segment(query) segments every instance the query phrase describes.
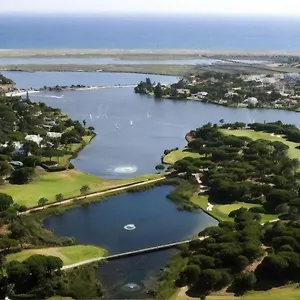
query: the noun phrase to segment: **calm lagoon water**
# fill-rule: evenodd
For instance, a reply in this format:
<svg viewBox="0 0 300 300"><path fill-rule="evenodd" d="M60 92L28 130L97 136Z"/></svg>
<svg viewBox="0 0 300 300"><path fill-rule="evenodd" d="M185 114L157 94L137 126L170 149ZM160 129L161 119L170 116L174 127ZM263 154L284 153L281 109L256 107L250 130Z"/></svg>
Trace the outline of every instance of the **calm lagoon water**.
<svg viewBox="0 0 300 300"><path fill-rule="evenodd" d="M148 96L142 96L135 94L132 88L118 88L90 91L49 92L33 94L29 96L35 101L42 101L54 107L59 107L74 119L81 120L86 119L88 126L94 126L98 136L85 148L73 162L77 168L88 173L109 178L119 178L142 174L152 173L159 162L164 150L178 147L182 147L186 144L184 136L190 129L196 128L208 122L217 123L221 118L228 122L241 121L245 122L260 121L275 121L280 120L285 123L290 123L300 126L300 114L295 112L280 110L254 109L238 109L225 107L193 101L158 99ZM33 73L4 72L4 74L16 81L19 87L39 87L44 85L85 84L93 85L132 84L136 83L148 76L154 81L160 81L165 83L177 81L176 77L146 75L134 74L80 73L45 73L41 72Z"/></svg>
<svg viewBox="0 0 300 300"><path fill-rule="evenodd" d="M142 80L145 80L146 77L150 77L154 81L164 83L168 83L176 81L177 77L171 76L150 75L144 74L121 73L117 73L85 72L12 72L8 71L6 72L1 72L1 73L15 81L17 88L39 88L44 86L67 85L78 84L94 86L107 86L120 84L121 85L130 85L138 83ZM42 96L45 98L45 95ZM54 96L58 94L56 93Z"/></svg>
<svg viewBox="0 0 300 300"><path fill-rule="evenodd" d="M52 230L57 236L73 236L79 244L91 244L103 247L108 250L110 254L120 253L180 241L194 236L207 226L217 225L216 221L206 214L200 211L194 213L179 211L175 205L166 196L174 188L167 186L163 186L140 193L124 194L113 196L106 201L74 209L60 216L54 216L45 220L44 224L46 228ZM106 265L100 267L98 271L101 281L107 289L112 298L130 296L146 297L145 291L149 288L147 283L151 276L155 277L168 260L174 251L170 250L156 253L131 257L110 262ZM124 290L124 285L129 283L136 283L142 288L134 293ZM123 229L126 224L134 224L136 229L130 231Z"/></svg>

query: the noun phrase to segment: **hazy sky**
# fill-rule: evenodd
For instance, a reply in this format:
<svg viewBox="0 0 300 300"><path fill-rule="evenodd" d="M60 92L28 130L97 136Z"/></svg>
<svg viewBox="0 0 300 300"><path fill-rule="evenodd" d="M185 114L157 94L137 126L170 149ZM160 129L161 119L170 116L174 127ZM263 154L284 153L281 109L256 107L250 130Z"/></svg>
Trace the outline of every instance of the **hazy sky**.
<svg viewBox="0 0 300 300"><path fill-rule="evenodd" d="M60 0L1 0L1 5L0 12L6 13L9 12L40 12L49 13L54 12L71 13L75 12L82 13L97 13L114 12L118 13L122 12L127 13L133 12L156 13L199 13L245 14L260 14L283 15L300 15L300 0L236 0L147 0Z"/></svg>

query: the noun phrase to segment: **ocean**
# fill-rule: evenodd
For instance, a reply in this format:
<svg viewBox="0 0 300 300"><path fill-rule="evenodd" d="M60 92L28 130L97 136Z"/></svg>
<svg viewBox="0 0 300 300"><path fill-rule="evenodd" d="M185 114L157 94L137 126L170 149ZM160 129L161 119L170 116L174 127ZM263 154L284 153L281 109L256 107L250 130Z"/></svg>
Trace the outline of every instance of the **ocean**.
<svg viewBox="0 0 300 300"><path fill-rule="evenodd" d="M190 16L186 15L170 16L144 15L140 16L122 15L115 16L91 15L66 15L4 15L0 15L0 49L46 49L63 48L67 49L76 48L86 49L91 48L107 49L111 48L126 49L200 49L223 50L300 50L300 38L299 34L300 22L299 18L235 16Z"/></svg>

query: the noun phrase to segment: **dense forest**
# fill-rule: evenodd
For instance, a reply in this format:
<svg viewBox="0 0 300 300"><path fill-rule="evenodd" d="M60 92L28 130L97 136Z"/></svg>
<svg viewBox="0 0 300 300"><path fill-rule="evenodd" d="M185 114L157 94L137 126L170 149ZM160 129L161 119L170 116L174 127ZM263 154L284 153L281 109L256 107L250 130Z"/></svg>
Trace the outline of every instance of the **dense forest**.
<svg viewBox="0 0 300 300"><path fill-rule="evenodd" d="M264 290L283 285L288 283L300 281L300 221L291 221L286 223L279 221L275 223L269 223L262 227L257 221L255 214L242 208L231 213L234 218L234 222L220 222L218 226L205 229L198 235L206 237L203 241L195 239L182 253L183 257L188 257L188 262L183 270L180 274L176 282L177 286L188 286L190 289L189 293L200 296L204 299L209 293L223 289L229 292L233 292L237 295L241 295L250 290Z"/></svg>

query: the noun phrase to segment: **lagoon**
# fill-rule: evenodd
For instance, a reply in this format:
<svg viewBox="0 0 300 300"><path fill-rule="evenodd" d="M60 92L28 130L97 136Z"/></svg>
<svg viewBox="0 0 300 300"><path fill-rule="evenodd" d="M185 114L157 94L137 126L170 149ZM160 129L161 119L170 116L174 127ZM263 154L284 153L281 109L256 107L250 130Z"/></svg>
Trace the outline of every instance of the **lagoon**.
<svg viewBox="0 0 300 300"><path fill-rule="evenodd" d="M72 118L79 120L87 119L87 125L95 127L97 135L90 145L84 148L73 162L76 168L88 173L109 178L121 178L154 172L154 168L159 162L164 150L185 146L186 142L184 138L185 134L191 129L199 127L207 122L218 123L220 119L230 122L240 121L247 122L280 121L290 124L300 125L299 113L290 111L265 109L232 108L192 101L182 100L155 99L150 96L143 96L135 94L132 88L119 88L88 91L43 92L30 95L32 101L42 101L51 106L60 108ZM138 74L101 73L43 72L31 73L17 72L2 72L8 77L16 81L18 87L40 87L44 85L67 85L76 84L95 85L134 84L148 77L157 82L160 81L164 83L175 82L178 78L170 76L161 76ZM129 125L132 120L133 126Z"/></svg>
<svg viewBox="0 0 300 300"><path fill-rule="evenodd" d="M166 196L174 188L170 186L164 186L137 193L130 193L113 196L106 201L73 209L60 216L54 216L45 220L44 224L46 228L52 230L57 236L73 236L79 244L91 244L103 247L113 254L185 240L194 236L208 226L216 225L217 221L213 219L202 211L192 212L179 211L175 205ZM106 265L100 267L98 271L100 279L112 299L129 297L128 293L138 298L146 297L145 290L149 288L145 282L152 276L156 276L162 266L166 264L174 250L166 250L166 251L130 257L110 262ZM134 293L126 291L124 287L128 283L136 283L142 288ZM123 229L126 224L134 224L136 228L130 231Z"/></svg>

